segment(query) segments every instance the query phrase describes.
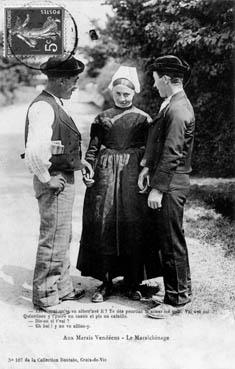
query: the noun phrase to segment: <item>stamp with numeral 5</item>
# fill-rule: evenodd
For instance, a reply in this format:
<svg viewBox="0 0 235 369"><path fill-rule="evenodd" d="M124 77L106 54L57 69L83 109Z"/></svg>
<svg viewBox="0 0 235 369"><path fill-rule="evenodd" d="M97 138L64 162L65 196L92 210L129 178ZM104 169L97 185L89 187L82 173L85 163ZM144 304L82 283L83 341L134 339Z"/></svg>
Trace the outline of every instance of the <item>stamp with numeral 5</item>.
<svg viewBox="0 0 235 369"><path fill-rule="evenodd" d="M30 56L61 55L63 54L64 10L62 7L53 7L35 8L25 7L9 8L5 8L4 46L4 56Z"/></svg>

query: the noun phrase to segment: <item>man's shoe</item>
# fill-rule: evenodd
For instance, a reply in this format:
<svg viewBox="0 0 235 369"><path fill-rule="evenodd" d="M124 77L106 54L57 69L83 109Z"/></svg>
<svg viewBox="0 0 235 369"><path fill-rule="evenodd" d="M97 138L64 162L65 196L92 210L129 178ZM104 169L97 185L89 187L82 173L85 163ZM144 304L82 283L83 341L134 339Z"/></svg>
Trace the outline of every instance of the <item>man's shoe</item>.
<svg viewBox="0 0 235 369"><path fill-rule="evenodd" d="M83 297L84 297L85 293L85 290L77 291L76 290L72 292L65 296L60 299L62 301L74 301L78 300Z"/></svg>
<svg viewBox="0 0 235 369"><path fill-rule="evenodd" d="M137 300L135 301L142 300L148 300L152 298L152 296L160 291L160 286L158 285L153 286L146 284L140 284L134 288L126 288L125 294L132 300Z"/></svg>
<svg viewBox="0 0 235 369"><path fill-rule="evenodd" d="M127 295L129 299L136 301L140 301L142 299L142 295L140 291L138 290L130 290Z"/></svg>
<svg viewBox="0 0 235 369"><path fill-rule="evenodd" d="M34 306L37 310L41 310L47 313L51 314L64 315L69 314L69 310L67 309L63 309L60 304L56 304L58 305L50 306L42 306L34 305Z"/></svg>
<svg viewBox="0 0 235 369"><path fill-rule="evenodd" d="M158 319L165 319L174 316L178 315L184 311L185 309L185 305L181 306L177 306L175 307L171 305L163 303L153 308L149 309L146 313L147 316L151 318Z"/></svg>

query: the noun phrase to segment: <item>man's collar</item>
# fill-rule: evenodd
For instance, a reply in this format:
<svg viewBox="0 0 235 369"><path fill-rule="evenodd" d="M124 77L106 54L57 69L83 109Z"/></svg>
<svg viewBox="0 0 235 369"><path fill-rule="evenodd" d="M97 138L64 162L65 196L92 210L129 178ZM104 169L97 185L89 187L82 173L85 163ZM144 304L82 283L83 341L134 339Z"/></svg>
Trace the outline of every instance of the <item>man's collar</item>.
<svg viewBox="0 0 235 369"><path fill-rule="evenodd" d="M165 112L165 108L168 107L172 100L174 100L181 97L182 96L186 95L185 94L184 90L182 90L184 89L180 90L167 97L163 102L160 107L160 109L158 113L157 117L160 117L162 114L164 109Z"/></svg>
<svg viewBox="0 0 235 369"><path fill-rule="evenodd" d="M62 99L59 98L50 92L45 89L44 90L45 92L53 97L54 97L54 98L59 105L63 106L64 105Z"/></svg>
<svg viewBox="0 0 235 369"><path fill-rule="evenodd" d="M175 95L179 93L184 92L183 88L182 88L180 89L179 89L171 94L171 95L167 97L164 101L166 101L170 102L171 98Z"/></svg>
<svg viewBox="0 0 235 369"><path fill-rule="evenodd" d="M181 89L177 91L172 94L166 98L165 99L161 105L159 112L160 112L166 107L169 105L173 97L175 98L175 97L180 96L185 93L184 92L184 91L185 90Z"/></svg>

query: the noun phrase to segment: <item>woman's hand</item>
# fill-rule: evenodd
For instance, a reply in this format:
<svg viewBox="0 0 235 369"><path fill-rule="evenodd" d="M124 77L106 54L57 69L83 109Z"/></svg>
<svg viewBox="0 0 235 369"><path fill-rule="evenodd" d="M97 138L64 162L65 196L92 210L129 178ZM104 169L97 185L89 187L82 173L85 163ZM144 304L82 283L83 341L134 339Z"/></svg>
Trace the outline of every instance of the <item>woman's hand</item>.
<svg viewBox="0 0 235 369"><path fill-rule="evenodd" d="M138 182L138 186L140 190L140 193L144 193L146 192L148 187L149 187L149 169L148 167L144 167L139 175Z"/></svg>
<svg viewBox="0 0 235 369"><path fill-rule="evenodd" d="M94 175L94 172L92 168L91 164L84 159L81 159L81 163L85 166L84 167L82 170L82 174L84 177L85 175L87 179L92 179Z"/></svg>
<svg viewBox="0 0 235 369"><path fill-rule="evenodd" d="M94 182L94 180L92 179L94 175L94 172L92 168L91 164L84 159L81 159L81 163L85 166L84 167L81 171L83 176L83 181L84 183L88 188L92 186Z"/></svg>

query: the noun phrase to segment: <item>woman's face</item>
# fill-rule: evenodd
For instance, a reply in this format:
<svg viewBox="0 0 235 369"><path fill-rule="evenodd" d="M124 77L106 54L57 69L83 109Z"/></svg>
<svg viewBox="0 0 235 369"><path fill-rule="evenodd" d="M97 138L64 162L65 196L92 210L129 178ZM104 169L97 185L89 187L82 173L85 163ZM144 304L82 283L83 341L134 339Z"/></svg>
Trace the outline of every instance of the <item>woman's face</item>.
<svg viewBox="0 0 235 369"><path fill-rule="evenodd" d="M112 92L113 99L115 103L116 106L123 108L128 107L132 105L133 98L135 94L135 91L128 87L120 84L113 87Z"/></svg>

